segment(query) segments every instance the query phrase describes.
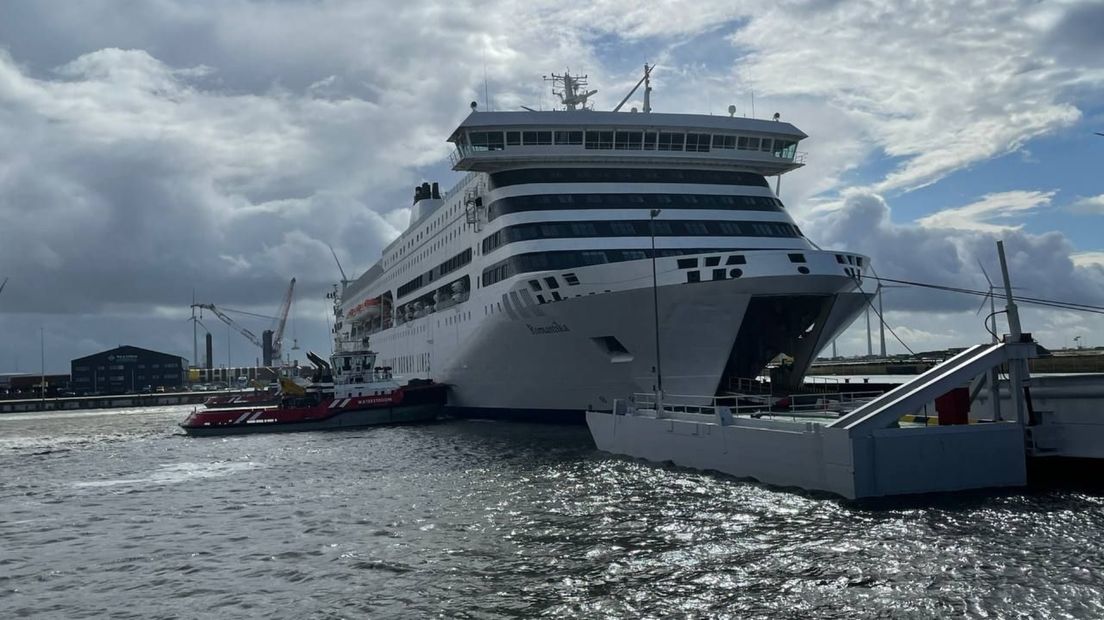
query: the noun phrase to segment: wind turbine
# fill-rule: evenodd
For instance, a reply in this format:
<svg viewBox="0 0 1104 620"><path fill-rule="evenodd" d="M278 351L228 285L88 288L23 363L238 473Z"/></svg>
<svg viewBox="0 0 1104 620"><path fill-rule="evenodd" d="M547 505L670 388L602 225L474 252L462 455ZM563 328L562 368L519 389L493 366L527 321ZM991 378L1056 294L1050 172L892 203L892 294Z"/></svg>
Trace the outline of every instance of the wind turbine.
<svg viewBox="0 0 1104 620"><path fill-rule="evenodd" d="M0 292L1 294L3 290L6 285L8 279L6 276L1 284L0 282Z"/></svg>

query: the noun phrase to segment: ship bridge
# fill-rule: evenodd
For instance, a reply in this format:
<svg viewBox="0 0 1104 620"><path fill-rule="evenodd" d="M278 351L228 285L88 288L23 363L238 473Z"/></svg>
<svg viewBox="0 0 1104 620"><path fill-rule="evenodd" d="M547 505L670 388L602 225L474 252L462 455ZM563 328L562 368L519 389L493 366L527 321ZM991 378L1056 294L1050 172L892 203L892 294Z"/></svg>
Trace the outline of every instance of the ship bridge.
<svg viewBox="0 0 1104 620"><path fill-rule="evenodd" d="M448 138L455 146L451 159L454 170L488 172L528 165L558 164L581 165L593 164L707 168L711 167L738 168L768 176L779 175L804 165L804 154L796 151L797 143L808 136L790 123L730 116L683 114L611 112L584 109L580 110L485 112L474 110Z"/></svg>

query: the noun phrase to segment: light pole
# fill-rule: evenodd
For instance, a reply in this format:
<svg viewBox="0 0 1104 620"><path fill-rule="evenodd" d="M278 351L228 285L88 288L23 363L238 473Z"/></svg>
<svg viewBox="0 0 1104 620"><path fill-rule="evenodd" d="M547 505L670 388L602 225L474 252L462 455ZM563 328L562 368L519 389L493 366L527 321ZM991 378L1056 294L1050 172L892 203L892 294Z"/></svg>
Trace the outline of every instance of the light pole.
<svg viewBox="0 0 1104 620"><path fill-rule="evenodd" d="M658 296L656 262L655 236L654 223L656 217L661 213L661 209L651 209L650 214L649 227L651 246L652 285L653 299L653 309L656 361L657 389L657 394L661 396L663 391L662 379L661 358L660 340L658 316Z"/></svg>

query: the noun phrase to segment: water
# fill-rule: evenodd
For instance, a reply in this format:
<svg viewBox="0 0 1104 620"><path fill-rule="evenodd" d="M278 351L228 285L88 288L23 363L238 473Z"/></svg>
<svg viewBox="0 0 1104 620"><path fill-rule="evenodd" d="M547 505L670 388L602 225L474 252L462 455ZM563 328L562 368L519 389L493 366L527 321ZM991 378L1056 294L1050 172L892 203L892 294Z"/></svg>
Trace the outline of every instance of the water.
<svg viewBox="0 0 1104 620"><path fill-rule="evenodd" d="M916 617L1104 617L1104 497L1075 491L1035 491L859 506L831 498L783 492L718 476L653 466L597 453L585 428L467 421L344 432L205 438L184 438L174 427L188 408L0 416L0 617L65 618L421 618Z"/></svg>

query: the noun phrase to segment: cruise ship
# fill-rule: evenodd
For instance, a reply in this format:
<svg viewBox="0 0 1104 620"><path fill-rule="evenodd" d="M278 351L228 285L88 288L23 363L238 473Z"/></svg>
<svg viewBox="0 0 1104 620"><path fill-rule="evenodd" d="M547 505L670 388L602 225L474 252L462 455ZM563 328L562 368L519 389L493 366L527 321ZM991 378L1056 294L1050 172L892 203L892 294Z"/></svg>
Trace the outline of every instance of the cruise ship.
<svg viewBox="0 0 1104 620"><path fill-rule="evenodd" d="M773 378L776 384L797 386L814 357L862 312L868 300L860 284L869 259L853 253L820 249L798 228L769 182L805 163L797 147L806 134L776 116L771 120L726 116L651 112L649 72L645 69L642 111L590 110L585 76L554 75L562 110L481 111L476 105L450 136L452 168L466 175L447 192L428 182L416 187L408 229L386 247L374 267L335 293L335 342L368 341L397 379L430 379L450 385L449 409L460 415L579 416L583 410L610 410L613 398L646 391L698 395L722 394L762 373L773 359L788 362Z"/></svg>

